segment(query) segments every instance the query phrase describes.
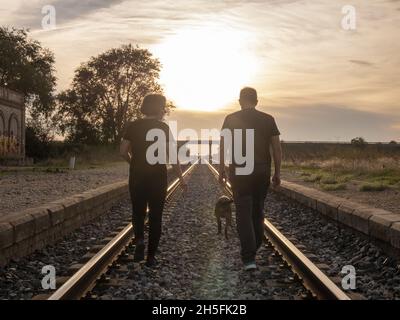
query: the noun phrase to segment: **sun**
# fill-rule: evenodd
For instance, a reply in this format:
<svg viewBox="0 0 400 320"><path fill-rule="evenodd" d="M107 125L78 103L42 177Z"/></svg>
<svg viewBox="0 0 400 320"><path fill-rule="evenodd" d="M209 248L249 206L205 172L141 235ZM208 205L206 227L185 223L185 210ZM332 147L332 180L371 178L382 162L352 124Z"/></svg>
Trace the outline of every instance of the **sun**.
<svg viewBox="0 0 400 320"><path fill-rule="evenodd" d="M166 38L154 48L155 54L160 60L162 64L162 70L160 76L161 83L164 87L167 97L174 102L177 108L191 110L214 111L223 108L237 99L240 88L248 84L254 77L257 67L257 59L251 49L250 41L251 36L243 31L225 27L202 27L181 30Z"/></svg>

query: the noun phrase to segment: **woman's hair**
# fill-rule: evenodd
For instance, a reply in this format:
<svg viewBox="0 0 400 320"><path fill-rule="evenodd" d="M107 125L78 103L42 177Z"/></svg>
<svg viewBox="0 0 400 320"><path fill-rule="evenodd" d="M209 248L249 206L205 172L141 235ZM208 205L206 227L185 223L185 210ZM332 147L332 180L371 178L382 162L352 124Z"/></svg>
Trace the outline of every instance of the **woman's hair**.
<svg viewBox="0 0 400 320"><path fill-rule="evenodd" d="M144 115L149 116L154 116L160 114L166 107L166 99L163 95L159 94L147 94L143 100L142 105L140 110Z"/></svg>

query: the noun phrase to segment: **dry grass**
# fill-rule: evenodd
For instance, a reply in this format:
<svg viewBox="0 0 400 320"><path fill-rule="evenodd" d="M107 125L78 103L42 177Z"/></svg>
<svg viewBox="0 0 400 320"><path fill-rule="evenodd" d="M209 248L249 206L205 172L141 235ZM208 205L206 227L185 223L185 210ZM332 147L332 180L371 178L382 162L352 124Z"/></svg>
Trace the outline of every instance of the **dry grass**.
<svg viewBox="0 0 400 320"><path fill-rule="evenodd" d="M400 189L400 152L389 155L379 153L374 149L367 151L361 151L356 149L352 151L347 147L346 152L342 152L332 155L332 149L325 157L323 153L307 154L302 152L297 159L292 153L291 158L285 157L284 168L301 176L304 182L316 183L320 188L328 191L345 189L348 182L354 182L359 185L359 190L364 192L369 191L382 191L389 188Z"/></svg>

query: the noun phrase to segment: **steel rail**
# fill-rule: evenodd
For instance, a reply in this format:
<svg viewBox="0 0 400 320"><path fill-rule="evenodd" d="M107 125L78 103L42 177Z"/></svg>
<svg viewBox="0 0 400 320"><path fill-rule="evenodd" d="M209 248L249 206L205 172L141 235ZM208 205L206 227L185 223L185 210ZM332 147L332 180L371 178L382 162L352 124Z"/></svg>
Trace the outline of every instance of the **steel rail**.
<svg viewBox="0 0 400 320"><path fill-rule="evenodd" d="M126 247L132 240L134 234L132 224L130 223L116 236L108 243L86 263L70 278L46 300L78 300L85 296L95 286L96 282L108 269ZM177 179L168 186L166 198L169 199L179 186L181 182ZM196 161L182 174L185 176L191 172L198 161Z"/></svg>
<svg viewBox="0 0 400 320"><path fill-rule="evenodd" d="M351 300L349 296L343 291L308 258L270 222L266 219L264 220L265 232L265 236L282 256L295 273L302 279L304 286L309 290L320 300ZM224 187L229 195L233 196L232 188L229 182L225 180ZM208 161L208 166L217 179L219 179L219 173Z"/></svg>

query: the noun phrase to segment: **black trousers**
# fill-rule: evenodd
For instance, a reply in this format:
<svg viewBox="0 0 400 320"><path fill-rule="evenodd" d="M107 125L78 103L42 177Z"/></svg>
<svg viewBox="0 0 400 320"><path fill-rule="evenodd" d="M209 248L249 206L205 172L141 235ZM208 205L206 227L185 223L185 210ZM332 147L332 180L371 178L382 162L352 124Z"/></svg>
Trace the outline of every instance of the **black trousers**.
<svg viewBox="0 0 400 320"><path fill-rule="evenodd" d="M144 225L147 208L149 209L149 230L148 255L153 256L156 254L162 231L162 215L165 202L167 187L167 181L166 172L159 172L143 174L144 173L130 173L129 186L132 203L132 219L135 236L137 243L144 240Z"/></svg>
<svg viewBox="0 0 400 320"><path fill-rule="evenodd" d="M261 246L263 242L264 232L264 203L269 185L270 178L265 175L254 175L252 176L247 176L231 177L234 201L236 209L236 219L237 229L241 245L241 255L243 263L255 262L256 252Z"/></svg>

